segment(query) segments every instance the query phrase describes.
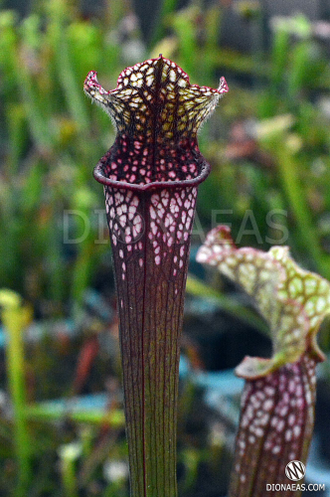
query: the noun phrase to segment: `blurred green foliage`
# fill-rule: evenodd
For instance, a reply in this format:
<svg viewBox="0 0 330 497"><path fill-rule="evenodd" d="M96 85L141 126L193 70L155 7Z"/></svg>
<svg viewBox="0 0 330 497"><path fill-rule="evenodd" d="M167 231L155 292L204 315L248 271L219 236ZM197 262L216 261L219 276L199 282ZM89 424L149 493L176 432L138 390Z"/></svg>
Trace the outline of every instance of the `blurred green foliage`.
<svg viewBox="0 0 330 497"><path fill-rule="evenodd" d="M0 11L0 284L19 293L32 304L40 318L68 315L74 306L80 305L86 289L94 286L104 272L111 279L111 269L101 188L92 178L92 168L112 144L115 132L108 118L85 97L82 90L83 81L90 70L97 70L104 88L114 88L119 74L125 67L160 53L178 63L189 75L192 82L216 87L220 75L226 76L230 90L199 135L200 148L213 168L211 176L200 188L194 242L200 244L206 231L216 224L231 223L233 235L239 245L250 245L265 249L276 242L289 244L296 260L330 280L330 170L329 166L330 130L329 104L330 72L327 49L317 38L310 22L302 16L274 23L270 46L265 48L262 42L263 19L256 2L247 2L241 12L253 41L253 53L241 53L219 44L225 10L219 3L192 2L176 13L176 0L165 0L150 43L144 41L129 2L106 1L96 16L84 16L75 1L37 0L29 16L23 19L14 11ZM88 459L87 477L82 485L92 495L125 496L126 483L120 482L103 493L93 483L97 466L111 447L114 458L123 459L126 446L117 430L108 436L105 447L94 447L99 435L98 428L90 424L88 436L78 434L79 452L60 451L63 484L73 496L78 491L72 483L72 472L85 467L81 461ZM58 488L54 468L58 443L70 445L76 439L53 426L46 428L32 422L31 429L37 436L32 452L39 476L29 495L62 495ZM200 461L211 460L214 469L226 452L220 443L206 454L202 444L189 440L179 459L185 468L181 483L181 495L191 495ZM15 481L15 467L12 463L11 424L5 420L0 423L1 459L9 461L3 469L0 490L9 495ZM28 366L50 379L57 361L56 347L48 343L37 346ZM258 325L253 315L242 312L218 287L209 291L224 309ZM205 286L211 283L191 279L187 290L196 295L207 293ZM49 385L43 392L44 397L60 388ZM65 243L67 233L81 243ZM322 346L329 352L330 346L328 333ZM189 410L189 403L186 392L184 407Z"/></svg>
<svg viewBox="0 0 330 497"><path fill-rule="evenodd" d="M0 277L2 284L17 290L34 302L42 297L59 303L59 310L63 312L63 303L70 299L80 299L83 291L90 284L91 274L104 246L93 243L98 236L95 220L82 242L73 246L73 255L63 243L63 219L67 210L78 210L90 220L93 209L102 208L102 197L91 176L92 167L111 144L114 132L107 119L93 108L82 92L82 83L88 71L94 67L104 69L102 76L109 81L110 86L114 85L119 63L119 50L115 35L111 36L106 22L83 20L76 9L65 1L52 1L41 3L30 16L20 22L14 11L0 12L0 57L2 109L2 150L1 215L0 234L2 241L0 259ZM77 232L86 226L72 226Z"/></svg>

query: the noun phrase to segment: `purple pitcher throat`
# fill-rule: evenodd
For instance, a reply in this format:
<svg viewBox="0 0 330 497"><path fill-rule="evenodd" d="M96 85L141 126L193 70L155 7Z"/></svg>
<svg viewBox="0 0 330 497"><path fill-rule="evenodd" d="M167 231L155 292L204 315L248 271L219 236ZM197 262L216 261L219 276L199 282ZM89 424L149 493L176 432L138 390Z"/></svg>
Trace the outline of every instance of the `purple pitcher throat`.
<svg viewBox="0 0 330 497"><path fill-rule="evenodd" d="M219 89L213 89L190 84L188 76L174 63L161 56L125 69L119 76L116 89L109 91L104 90L97 81L96 72L92 71L88 74L84 86L85 92L109 114L114 122L118 132L115 143L97 166L95 172L96 179L105 185L116 186L119 181L122 187L141 190L157 187L159 183L167 183L162 187L174 187L182 182L190 182L185 184L197 185L206 178L209 172L209 166L199 151L197 143L197 131L201 124L214 109L221 95L228 91L226 81L221 77Z"/></svg>

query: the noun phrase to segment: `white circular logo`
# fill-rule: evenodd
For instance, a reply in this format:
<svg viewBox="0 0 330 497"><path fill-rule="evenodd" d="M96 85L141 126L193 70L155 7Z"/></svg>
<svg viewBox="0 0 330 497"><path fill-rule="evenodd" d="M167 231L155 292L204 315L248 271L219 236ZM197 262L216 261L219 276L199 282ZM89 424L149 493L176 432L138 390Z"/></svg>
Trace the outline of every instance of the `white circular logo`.
<svg viewBox="0 0 330 497"><path fill-rule="evenodd" d="M285 473L288 479L292 480L293 481L298 481L302 479L305 475L306 470L305 466L301 461L297 460L292 460L286 465L285 469Z"/></svg>

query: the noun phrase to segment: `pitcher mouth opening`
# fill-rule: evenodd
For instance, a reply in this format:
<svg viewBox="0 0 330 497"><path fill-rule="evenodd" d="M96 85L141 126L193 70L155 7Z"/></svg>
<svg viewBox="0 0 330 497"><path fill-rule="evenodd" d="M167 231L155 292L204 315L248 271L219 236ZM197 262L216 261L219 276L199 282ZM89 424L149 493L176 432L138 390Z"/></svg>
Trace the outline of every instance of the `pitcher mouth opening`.
<svg viewBox="0 0 330 497"><path fill-rule="evenodd" d="M207 161L202 156L199 164L198 165L198 173L195 177L187 179L181 179L158 181L153 181L146 183L135 183L108 177L106 172L107 162L110 158L106 154L98 163L94 169L93 174L94 177L97 181L105 186L121 189L135 191L148 191L156 189L170 189L197 186L205 180L210 173L211 168Z"/></svg>

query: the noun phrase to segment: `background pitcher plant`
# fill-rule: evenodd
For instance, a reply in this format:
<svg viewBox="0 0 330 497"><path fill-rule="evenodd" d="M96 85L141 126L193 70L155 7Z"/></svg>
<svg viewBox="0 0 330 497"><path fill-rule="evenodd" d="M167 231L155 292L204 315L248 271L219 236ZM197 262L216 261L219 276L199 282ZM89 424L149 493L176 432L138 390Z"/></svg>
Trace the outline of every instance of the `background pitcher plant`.
<svg viewBox="0 0 330 497"><path fill-rule="evenodd" d="M292 489L284 470L289 461L296 460L306 463L314 425L314 412L316 392L316 365L325 359L316 342L316 335L323 320L330 311L330 283L317 274L301 269L291 258L287 247L274 246L267 252L251 248L236 248L231 238L229 227L220 226L209 232L205 244L198 250L197 261L216 267L229 278L240 285L247 294L251 296L257 308L269 325L273 344L273 356L269 359L246 357L236 369L236 374L246 380L241 403L241 415L229 492L229 497L261 497L265 495L266 485L283 484L285 489L273 494L288 497L301 495L301 490Z"/></svg>

